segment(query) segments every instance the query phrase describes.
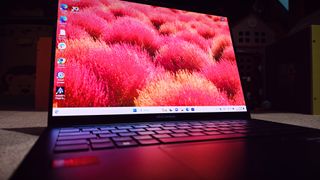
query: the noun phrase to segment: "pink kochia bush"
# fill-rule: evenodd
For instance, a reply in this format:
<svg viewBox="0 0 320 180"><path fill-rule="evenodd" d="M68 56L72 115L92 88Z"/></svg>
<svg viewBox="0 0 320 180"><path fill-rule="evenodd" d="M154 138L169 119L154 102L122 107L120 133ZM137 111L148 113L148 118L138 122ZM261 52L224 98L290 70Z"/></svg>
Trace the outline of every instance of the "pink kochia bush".
<svg viewBox="0 0 320 180"><path fill-rule="evenodd" d="M197 71L201 69L203 67L209 64L211 60L210 59L209 55L203 51L200 47L195 44L182 40L175 38L162 38L163 44L155 56L154 61L156 65L160 65L162 66L167 70L175 72L181 69L183 69L193 71Z"/></svg>
<svg viewBox="0 0 320 180"><path fill-rule="evenodd" d="M200 35L207 39L212 38L215 36L216 32L215 28L216 26L215 27L211 27L203 23L197 21L193 21L191 22L190 23L191 27L197 31Z"/></svg>
<svg viewBox="0 0 320 180"><path fill-rule="evenodd" d="M102 39L108 43L118 43L120 42L134 44L142 47L146 49L151 53L154 53L158 48L158 37L157 32L153 28L148 26L142 22L134 18L128 17L121 17L116 20L106 28Z"/></svg>
<svg viewBox="0 0 320 180"><path fill-rule="evenodd" d="M63 42L67 45L65 50L56 49L56 58L63 58L67 60L64 66L57 65L54 73L65 72L64 82L55 77L55 86L65 86L65 99L54 98L54 107L93 107L142 106L154 106L163 105L167 106L190 105L198 106L213 105L244 105L243 97L227 22L220 17L165 8L150 6L144 6L139 4L115 0L62 0L70 7L65 11L59 10L60 15L65 15L68 19L65 24L58 23L58 28L66 30L66 38L57 34L58 43ZM78 12L70 12L73 6L80 8Z"/></svg>
<svg viewBox="0 0 320 180"><path fill-rule="evenodd" d="M90 36L85 29L79 26L74 24L70 24L69 26L68 24L68 29L69 29L71 30L65 33L67 33L66 35L68 39L78 39L80 37L85 38L89 38Z"/></svg>
<svg viewBox="0 0 320 180"><path fill-rule="evenodd" d="M138 46L127 44L115 44L110 46L110 48L101 55L95 58L95 62L99 66L95 65L97 72L103 81L107 83L110 90L111 106L133 106L133 98L138 95L137 91L145 86L146 82L151 80L157 73L162 71L161 67L157 69L152 62L150 57L147 51Z"/></svg>
<svg viewBox="0 0 320 180"><path fill-rule="evenodd" d="M106 8L102 6L103 7L95 7L91 9L97 16L102 18L108 22L110 22L116 19L116 18L112 12L110 11L112 10L106 9Z"/></svg>
<svg viewBox="0 0 320 180"><path fill-rule="evenodd" d="M136 19L144 23L151 25L151 22L149 18L143 13L139 11L134 8L132 8L129 6L124 6L119 3L117 4L113 4L109 6L109 10L113 13L115 17L131 17Z"/></svg>
<svg viewBox="0 0 320 180"><path fill-rule="evenodd" d="M228 105L228 100L223 94L219 92L215 85L209 81L199 74L195 73L191 73L187 71L179 71L175 74L171 73L161 74L157 79L151 82L141 91L139 91L139 96L134 101L136 106L175 106L204 105Z"/></svg>
<svg viewBox="0 0 320 180"><path fill-rule="evenodd" d="M85 9L80 12L82 13L73 13L69 14L68 19L68 24L70 23L72 25L76 25L82 28L83 29L94 38L98 39L104 31L103 31L107 23L107 21L100 17L96 15L89 10L88 10ZM67 28L68 32L73 30L71 28Z"/></svg>
<svg viewBox="0 0 320 180"><path fill-rule="evenodd" d="M101 81L99 81L91 69L82 65L73 64L72 66L69 66L63 69L63 72L66 74L65 79L65 85L63 84L65 88L65 96L66 100L62 101L58 101L60 106L69 107L103 107L109 105L109 100L108 89L107 85Z"/></svg>
<svg viewBox="0 0 320 180"><path fill-rule="evenodd" d="M164 14L155 12L153 13L148 13L149 15L150 20L156 29L159 29L161 26L162 25L167 22L171 22L175 21L175 18L170 14Z"/></svg>
<svg viewBox="0 0 320 180"><path fill-rule="evenodd" d="M208 44L209 45L208 41L201 36L199 34L195 32L186 31L183 31L176 33L175 36L176 37L184 40L197 45L203 50L206 52L206 50L207 52L209 48Z"/></svg>
<svg viewBox="0 0 320 180"><path fill-rule="evenodd" d="M162 24L159 28L159 33L162 34L167 35L171 35L189 28L188 24L184 22L178 21L175 21L171 22L167 22Z"/></svg>
<svg viewBox="0 0 320 180"><path fill-rule="evenodd" d="M226 60L233 62L236 62L234 49L233 48L232 46L228 46L226 47L225 47L220 58Z"/></svg>
<svg viewBox="0 0 320 180"><path fill-rule="evenodd" d="M224 60L220 60L219 62L208 66L202 70L202 74L209 80L214 84L215 84L219 91L223 92L227 95L230 100L231 105L232 104L239 105L243 105L244 101L242 93L241 84L236 64L237 63Z"/></svg>
<svg viewBox="0 0 320 180"><path fill-rule="evenodd" d="M97 82L92 82L92 85L88 84L87 90L91 88L95 89L94 83L102 83L108 88L108 106L126 106L133 105L133 98L137 96L137 90L141 89L147 81L152 79L156 74L165 71L161 68L156 68L151 59L147 51L138 46L127 44L120 44L108 45L103 42L98 42L91 39L84 39L82 40L71 40L66 42L68 45L68 51L60 53L57 55L63 54L66 59L68 59L69 66L75 66L72 64L80 64L91 70L91 74L95 74ZM69 99L64 100L69 102Z"/></svg>
<svg viewBox="0 0 320 180"><path fill-rule="evenodd" d="M215 38L214 37L213 42L211 47L212 53L213 55L216 60L219 60L223 54L224 50L229 46L231 46L231 40L229 36L219 36Z"/></svg>

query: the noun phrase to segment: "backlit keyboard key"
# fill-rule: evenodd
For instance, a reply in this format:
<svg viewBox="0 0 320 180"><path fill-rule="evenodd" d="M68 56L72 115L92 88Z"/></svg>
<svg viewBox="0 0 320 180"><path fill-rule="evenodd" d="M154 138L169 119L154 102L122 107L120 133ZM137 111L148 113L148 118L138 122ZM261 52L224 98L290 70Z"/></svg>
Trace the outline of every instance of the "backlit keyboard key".
<svg viewBox="0 0 320 180"><path fill-rule="evenodd" d="M162 127L162 129L167 130L174 130L178 128L170 126L168 127Z"/></svg>
<svg viewBox="0 0 320 180"><path fill-rule="evenodd" d="M220 139L238 138L240 138L246 136L242 134L221 134L219 135L215 135L201 136L197 136L179 137L165 138L161 138L160 141L164 143L184 142L193 141L213 140Z"/></svg>
<svg viewBox="0 0 320 180"><path fill-rule="evenodd" d="M206 134L199 132L192 132L187 134L190 134L188 135L195 136L201 136Z"/></svg>
<svg viewBox="0 0 320 180"><path fill-rule="evenodd" d="M91 133L89 132L70 132L66 133L59 133L59 136L71 136L84 135L88 135Z"/></svg>
<svg viewBox="0 0 320 180"><path fill-rule="evenodd" d="M116 137L119 135L115 134L99 134L99 136L103 138Z"/></svg>
<svg viewBox="0 0 320 180"><path fill-rule="evenodd" d="M149 131L158 131L163 129L157 128L145 128Z"/></svg>
<svg viewBox="0 0 320 180"><path fill-rule="evenodd" d="M115 141L128 141L133 139L130 137L113 137L112 139Z"/></svg>
<svg viewBox="0 0 320 180"><path fill-rule="evenodd" d="M233 130L230 128L222 127L224 128L218 128L219 130L226 131Z"/></svg>
<svg viewBox="0 0 320 180"><path fill-rule="evenodd" d="M74 132L78 132L81 130L74 128L62 128L61 130L60 128L60 133L69 133Z"/></svg>
<svg viewBox="0 0 320 180"><path fill-rule="evenodd" d="M115 127L100 127L100 130L115 130Z"/></svg>
<svg viewBox="0 0 320 180"><path fill-rule="evenodd" d="M138 135L134 132L131 132L127 133L119 133L120 136L133 136Z"/></svg>
<svg viewBox="0 0 320 180"><path fill-rule="evenodd" d="M94 131L91 133L96 134L103 134L110 133L110 131L106 130L103 130L99 131Z"/></svg>
<svg viewBox="0 0 320 180"><path fill-rule="evenodd" d="M89 150L89 145L85 144L80 144L82 145L68 145L60 146L56 146L54 149L55 152L67 152L78 151L82 151Z"/></svg>
<svg viewBox="0 0 320 180"><path fill-rule="evenodd" d="M178 133L185 133L189 131L183 129L179 129L177 130L172 130L173 132Z"/></svg>
<svg viewBox="0 0 320 180"><path fill-rule="evenodd" d="M134 136L134 138L138 140L141 139L151 139L153 138L149 135L143 135L139 136Z"/></svg>
<svg viewBox="0 0 320 180"><path fill-rule="evenodd" d="M204 126L200 126L198 125L196 126L192 126L193 129L197 129L204 128Z"/></svg>
<svg viewBox="0 0 320 180"><path fill-rule="evenodd" d="M84 144L88 144L88 141L83 139L79 139L81 140L72 140L62 141L58 141L57 140L56 145L69 145Z"/></svg>
<svg viewBox="0 0 320 180"><path fill-rule="evenodd" d="M204 128L205 131L216 131L218 129L216 128Z"/></svg>
<svg viewBox="0 0 320 180"><path fill-rule="evenodd" d="M98 139L90 139L90 142L93 143L105 143L110 142L112 141L108 138L102 138Z"/></svg>
<svg viewBox="0 0 320 180"><path fill-rule="evenodd" d="M233 131L219 131L225 134L232 134L236 132Z"/></svg>
<svg viewBox="0 0 320 180"><path fill-rule="evenodd" d="M183 137L190 136L184 133L174 133L176 134L171 134L172 136L177 137Z"/></svg>
<svg viewBox="0 0 320 180"><path fill-rule="evenodd" d="M152 137L159 138L165 138L172 137L170 135L166 134L156 134L151 136L154 136Z"/></svg>
<svg viewBox="0 0 320 180"><path fill-rule="evenodd" d="M117 129L131 129L133 127L129 126L118 126Z"/></svg>
<svg viewBox="0 0 320 180"><path fill-rule="evenodd" d="M146 139L144 140L138 140L140 144L145 145L159 144L160 142L154 139Z"/></svg>
<svg viewBox="0 0 320 180"><path fill-rule="evenodd" d="M104 143L99 143L91 144L92 149L95 149L93 150L98 149L103 149L114 148L115 147L113 143L111 142L108 142Z"/></svg>
<svg viewBox="0 0 320 180"><path fill-rule="evenodd" d="M173 133L169 130L159 130L161 131L156 131L156 133L160 134L164 134Z"/></svg>
<svg viewBox="0 0 320 180"><path fill-rule="evenodd" d="M175 127L176 125L177 124L169 123L167 124L162 125L165 127Z"/></svg>
<svg viewBox="0 0 320 180"><path fill-rule="evenodd" d="M148 126L144 125L135 125L132 127L139 129L144 128L148 128Z"/></svg>
<svg viewBox="0 0 320 180"><path fill-rule="evenodd" d="M128 141L120 141L116 142L116 145L119 147L126 147L139 145L134 141L132 140Z"/></svg>
<svg viewBox="0 0 320 180"><path fill-rule="evenodd" d="M97 131L99 129L95 128L82 128L82 131Z"/></svg>
<svg viewBox="0 0 320 180"><path fill-rule="evenodd" d="M98 136L94 135L90 134L91 135L84 135L70 136L62 136L58 137L59 142L61 140L71 140L82 139L86 139L95 138Z"/></svg>
<svg viewBox="0 0 320 180"><path fill-rule="evenodd" d="M223 134L217 131L209 131L204 133L210 135L214 135Z"/></svg>
<svg viewBox="0 0 320 180"><path fill-rule="evenodd" d="M160 124L152 124L148 126L152 127L150 128L155 128L162 127L162 125Z"/></svg>
<svg viewBox="0 0 320 180"><path fill-rule="evenodd" d="M149 135L156 134L154 132L150 131L147 131L143 132L138 132L138 134L143 135Z"/></svg>
<svg viewBox="0 0 320 180"><path fill-rule="evenodd" d="M200 129L188 129L188 131L193 132L201 132L205 130Z"/></svg>
<svg viewBox="0 0 320 180"><path fill-rule="evenodd" d="M112 133L124 133L129 131L125 129L120 129L122 130L111 130Z"/></svg>
<svg viewBox="0 0 320 180"><path fill-rule="evenodd" d="M145 129L140 128L138 129L129 129L129 131L134 132L138 132L145 131Z"/></svg>
<svg viewBox="0 0 320 180"><path fill-rule="evenodd" d="M189 126L178 126L178 129L191 129L191 127Z"/></svg>

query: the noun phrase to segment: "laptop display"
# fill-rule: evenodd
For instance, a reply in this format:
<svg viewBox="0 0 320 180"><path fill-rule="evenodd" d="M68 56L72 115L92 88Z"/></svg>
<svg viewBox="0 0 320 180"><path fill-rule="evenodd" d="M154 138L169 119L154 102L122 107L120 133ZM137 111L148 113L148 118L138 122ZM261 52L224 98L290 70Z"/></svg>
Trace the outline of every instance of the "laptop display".
<svg viewBox="0 0 320 180"><path fill-rule="evenodd" d="M115 0L59 0L57 23L53 95L53 116L109 115L134 114L181 113L236 112L246 112L246 108L238 71L227 18L223 17L135 3Z"/></svg>

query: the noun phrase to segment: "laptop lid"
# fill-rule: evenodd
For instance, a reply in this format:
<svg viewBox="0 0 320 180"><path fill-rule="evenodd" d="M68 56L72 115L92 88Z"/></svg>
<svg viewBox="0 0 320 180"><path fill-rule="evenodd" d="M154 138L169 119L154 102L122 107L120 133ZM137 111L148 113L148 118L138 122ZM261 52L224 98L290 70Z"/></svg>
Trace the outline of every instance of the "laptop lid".
<svg viewBox="0 0 320 180"><path fill-rule="evenodd" d="M62 125L125 122L170 120L184 120L191 119L196 120L230 118L245 118L249 117L247 112L239 75L227 17L200 13L132 2L115 0L59 0L57 9L56 30L54 39L49 107L49 125Z"/></svg>

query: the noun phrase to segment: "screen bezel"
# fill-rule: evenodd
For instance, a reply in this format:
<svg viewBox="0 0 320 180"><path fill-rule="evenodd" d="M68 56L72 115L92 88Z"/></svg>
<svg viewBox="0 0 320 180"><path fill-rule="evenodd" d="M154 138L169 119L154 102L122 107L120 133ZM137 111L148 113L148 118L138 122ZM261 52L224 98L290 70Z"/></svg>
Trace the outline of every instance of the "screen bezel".
<svg viewBox="0 0 320 180"><path fill-rule="evenodd" d="M54 77L55 56L55 52L57 27L57 18L59 1L55 0L55 8L56 8L53 28L52 49L51 63L50 82L49 94L48 117L48 126L51 127L61 126L80 125L98 124L119 123L145 122L166 121L178 121L185 120L183 121L194 120L207 120L230 119L250 119L250 114L247 108L247 112L223 112L201 113L172 113L150 114L110 115L101 115L79 116L53 116L53 99ZM220 16L224 16L226 15L217 14L207 9L204 2L200 3L202 8L198 8L197 11L194 8L193 4L197 3L197 7L199 7L199 2L195 1L188 1L188 5L180 3L173 1L169 2L165 2L165 0L160 1L158 0L156 2L151 0L126 0L126 1L139 3L143 4L152 5L163 7L172 8L196 12L201 13L210 14L215 14ZM229 28L230 26L230 21L230 17L228 17ZM233 40L232 33L230 32L232 41ZM237 56L235 52L236 60ZM242 81L241 86L243 87ZM245 97L245 102L247 101ZM238 71L239 74L239 68Z"/></svg>

